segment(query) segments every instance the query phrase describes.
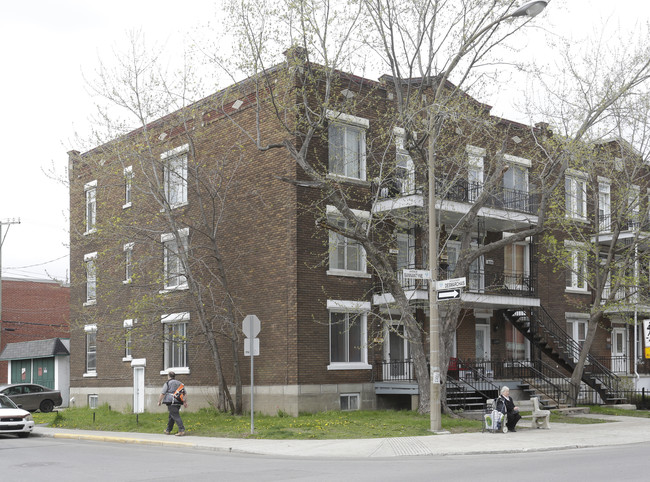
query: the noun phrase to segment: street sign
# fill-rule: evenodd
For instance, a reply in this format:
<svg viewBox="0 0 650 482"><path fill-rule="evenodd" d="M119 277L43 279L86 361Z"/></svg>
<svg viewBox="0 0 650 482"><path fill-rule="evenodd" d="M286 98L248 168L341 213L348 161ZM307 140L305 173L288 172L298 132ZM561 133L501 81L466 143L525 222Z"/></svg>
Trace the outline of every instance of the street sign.
<svg viewBox="0 0 650 482"><path fill-rule="evenodd" d="M242 325L242 330L244 334L247 338L256 338L260 331L260 322L259 318L255 315L247 315L244 319Z"/></svg>
<svg viewBox="0 0 650 482"><path fill-rule="evenodd" d="M259 338L245 338L244 341L244 355L247 356L251 356L251 339L254 343L253 344L253 352L252 356L259 356L260 347Z"/></svg>
<svg viewBox="0 0 650 482"><path fill-rule="evenodd" d="M439 281L437 283L437 291L466 287L466 278L464 277L462 278L458 278Z"/></svg>
<svg viewBox="0 0 650 482"><path fill-rule="evenodd" d="M407 269L403 269L403 277L413 279L423 279L421 280L431 279L431 274L430 270Z"/></svg>
<svg viewBox="0 0 650 482"><path fill-rule="evenodd" d="M437 291L437 299L440 301L444 301L453 299L457 299L460 297L461 291L459 290L449 290L445 291Z"/></svg>
<svg viewBox="0 0 650 482"><path fill-rule="evenodd" d="M645 349L645 358L648 359L650 358L650 319L647 319L643 321L644 325L644 329Z"/></svg>

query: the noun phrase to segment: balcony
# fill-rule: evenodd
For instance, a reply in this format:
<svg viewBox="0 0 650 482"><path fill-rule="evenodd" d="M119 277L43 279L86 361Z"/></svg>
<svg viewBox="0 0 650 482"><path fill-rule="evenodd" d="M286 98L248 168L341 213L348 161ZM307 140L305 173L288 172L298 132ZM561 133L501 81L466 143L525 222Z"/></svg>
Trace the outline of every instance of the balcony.
<svg viewBox="0 0 650 482"><path fill-rule="evenodd" d="M479 211L479 215L489 221L488 227L495 230L511 230L537 223L538 197L526 191L505 188L501 186L490 193ZM436 179L437 208L440 212L442 222L454 224L469 211L471 204L475 202L484 190L484 184L465 180L459 180L452 182L445 179ZM373 186L378 199L373 208L373 212L377 213L424 207L423 191L412 182L401 178L392 178L386 180L380 185Z"/></svg>

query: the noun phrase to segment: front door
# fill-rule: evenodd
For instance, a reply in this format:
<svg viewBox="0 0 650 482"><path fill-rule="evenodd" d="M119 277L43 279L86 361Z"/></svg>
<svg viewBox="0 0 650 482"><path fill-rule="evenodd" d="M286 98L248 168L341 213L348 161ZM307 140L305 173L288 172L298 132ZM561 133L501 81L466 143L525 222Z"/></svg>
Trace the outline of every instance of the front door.
<svg viewBox="0 0 650 482"><path fill-rule="evenodd" d="M626 328L613 328L611 335L611 354L612 366L611 368L614 373L627 373L628 369L627 362L627 343Z"/></svg>
<svg viewBox="0 0 650 482"><path fill-rule="evenodd" d="M51 389L55 389L54 370L54 357L47 357L49 358L34 359L33 364L33 383L39 384Z"/></svg>
<svg viewBox="0 0 650 482"><path fill-rule="evenodd" d="M11 383L32 383L32 361L27 359L21 360L11 360Z"/></svg>
<svg viewBox="0 0 650 482"><path fill-rule="evenodd" d="M404 328L402 324L397 325L393 325L388 328L388 342L387 347L388 353L384 354L389 363L385 367L383 375L385 379L401 379L406 380L411 379L411 367L409 359L409 351L408 342L404 335Z"/></svg>
<svg viewBox="0 0 650 482"><path fill-rule="evenodd" d="M490 360L491 356L490 351L490 334L489 325L485 324L477 324L475 333L476 339L475 357L477 361L483 361Z"/></svg>

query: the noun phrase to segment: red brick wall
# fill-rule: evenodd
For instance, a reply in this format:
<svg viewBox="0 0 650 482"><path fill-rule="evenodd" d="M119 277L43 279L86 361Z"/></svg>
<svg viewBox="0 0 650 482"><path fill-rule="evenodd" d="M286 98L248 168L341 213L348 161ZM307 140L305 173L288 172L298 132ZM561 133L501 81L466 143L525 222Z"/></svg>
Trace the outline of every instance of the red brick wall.
<svg viewBox="0 0 650 482"><path fill-rule="evenodd" d="M9 343L56 338L69 338L70 334L69 325L69 306L70 288L59 283L42 280L36 280L2 279L2 317L0 345L0 351ZM7 383L7 362L3 361L0 365L0 383Z"/></svg>

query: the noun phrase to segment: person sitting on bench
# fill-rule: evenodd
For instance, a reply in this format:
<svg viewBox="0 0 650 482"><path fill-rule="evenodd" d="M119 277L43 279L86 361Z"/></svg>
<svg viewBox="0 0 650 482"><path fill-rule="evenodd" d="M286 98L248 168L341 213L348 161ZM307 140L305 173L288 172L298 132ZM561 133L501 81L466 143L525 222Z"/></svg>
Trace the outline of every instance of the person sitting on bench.
<svg viewBox="0 0 650 482"><path fill-rule="evenodd" d="M500 392L501 394L497 402L497 410L507 414L507 425L508 431L516 432L516 424L521 419L521 415L519 413L519 408L514 403L513 399L509 395L510 391L508 386L503 386Z"/></svg>

